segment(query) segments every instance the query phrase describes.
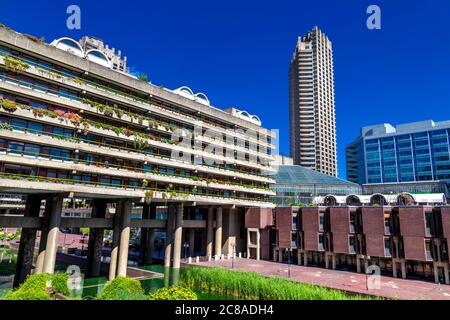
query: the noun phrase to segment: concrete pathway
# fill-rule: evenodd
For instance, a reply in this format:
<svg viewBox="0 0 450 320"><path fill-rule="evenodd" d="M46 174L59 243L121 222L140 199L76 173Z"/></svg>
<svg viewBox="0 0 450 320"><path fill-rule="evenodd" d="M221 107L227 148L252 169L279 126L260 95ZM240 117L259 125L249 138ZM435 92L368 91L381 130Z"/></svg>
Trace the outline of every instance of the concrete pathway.
<svg viewBox="0 0 450 320"><path fill-rule="evenodd" d="M450 285L440 285L430 282L415 280L403 279L381 276L380 285L380 289L366 290L366 278L365 274L311 267L307 267L295 265L291 265L291 280L299 282L323 286L347 291L347 292L367 294L405 300L450 300ZM265 276L280 276L288 279L288 265L269 261L258 261L251 259L235 259L234 264L234 270L243 271L253 271ZM192 263L195 265L213 267L222 267L227 269L231 269L232 261L227 259L218 261L204 261L197 263Z"/></svg>

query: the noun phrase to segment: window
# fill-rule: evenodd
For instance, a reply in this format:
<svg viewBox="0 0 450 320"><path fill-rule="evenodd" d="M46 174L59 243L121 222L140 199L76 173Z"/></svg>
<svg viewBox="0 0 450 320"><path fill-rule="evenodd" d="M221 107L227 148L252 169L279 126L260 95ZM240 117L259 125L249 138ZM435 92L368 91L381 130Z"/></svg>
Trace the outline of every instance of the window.
<svg viewBox="0 0 450 320"><path fill-rule="evenodd" d="M320 213L319 216L319 231L324 231L325 218L324 213Z"/></svg>
<svg viewBox="0 0 450 320"><path fill-rule="evenodd" d="M351 235L353 236L349 236L349 253L355 253L356 251L356 243L355 236Z"/></svg>
<svg viewBox="0 0 450 320"><path fill-rule="evenodd" d="M325 238L324 234L319 234L319 251L324 251L325 249Z"/></svg>
<svg viewBox="0 0 450 320"><path fill-rule="evenodd" d="M392 254L391 250L392 248L392 243L390 238L385 238L384 241L384 245L385 255L386 257L390 257Z"/></svg>
<svg viewBox="0 0 450 320"><path fill-rule="evenodd" d="M426 212L425 215L425 222L426 232L426 236L431 236L433 232L433 216L432 212Z"/></svg>

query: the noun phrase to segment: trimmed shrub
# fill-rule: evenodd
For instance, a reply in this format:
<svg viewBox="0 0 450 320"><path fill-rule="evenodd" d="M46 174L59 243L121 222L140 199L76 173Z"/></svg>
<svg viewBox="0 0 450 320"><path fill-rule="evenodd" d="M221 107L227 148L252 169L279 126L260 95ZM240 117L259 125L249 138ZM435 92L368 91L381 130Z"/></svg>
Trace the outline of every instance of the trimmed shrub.
<svg viewBox="0 0 450 320"><path fill-rule="evenodd" d="M196 300L198 299L197 294L190 289L185 287L169 287L167 288L162 288L157 290L149 295L149 299L152 300Z"/></svg>
<svg viewBox="0 0 450 320"><path fill-rule="evenodd" d="M68 286L69 275L66 273L57 273L59 274L54 274L51 278L52 283L51 284L52 287L56 292L61 294L67 296L70 294L70 290Z"/></svg>
<svg viewBox="0 0 450 320"><path fill-rule="evenodd" d="M68 279L68 274L64 273L58 274L40 274L32 275L28 276L26 280L20 287L15 290L9 292L5 297L6 300L51 300L52 298L50 294L47 290L47 282L55 292L66 296L70 294L70 290L67 283Z"/></svg>
<svg viewBox="0 0 450 320"><path fill-rule="evenodd" d="M126 277L118 277L113 280L108 282L107 283L100 294L97 299L102 300L136 300L141 297L144 293L141 283L137 280Z"/></svg>
<svg viewBox="0 0 450 320"><path fill-rule="evenodd" d="M12 291L9 292L5 295L4 300L51 300L51 296L45 290L36 289L38 288L34 288L32 289L19 289Z"/></svg>

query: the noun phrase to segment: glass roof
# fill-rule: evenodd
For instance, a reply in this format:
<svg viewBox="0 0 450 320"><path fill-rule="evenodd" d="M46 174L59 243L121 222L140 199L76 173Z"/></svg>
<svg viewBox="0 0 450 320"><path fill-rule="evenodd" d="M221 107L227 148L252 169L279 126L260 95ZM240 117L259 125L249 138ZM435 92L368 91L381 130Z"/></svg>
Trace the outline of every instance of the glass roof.
<svg viewBox="0 0 450 320"><path fill-rule="evenodd" d="M296 165L278 165L278 171L275 176L277 184L314 184L337 185L351 185L358 186L357 184L335 177L331 176L315 171L311 169Z"/></svg>

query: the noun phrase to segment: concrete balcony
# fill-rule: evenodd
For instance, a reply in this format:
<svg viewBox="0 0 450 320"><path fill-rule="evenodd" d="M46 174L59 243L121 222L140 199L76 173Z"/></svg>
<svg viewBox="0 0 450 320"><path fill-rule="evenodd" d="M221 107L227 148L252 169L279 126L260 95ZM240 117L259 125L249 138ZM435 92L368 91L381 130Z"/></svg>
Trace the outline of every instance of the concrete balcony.
<svg viewBox="0 0 450 320"><path fill-rule="evenodd" d="M256 168L264 171L273 172L273 168L264 166L247 161L243 161L220 156L201 150L197 150L151 139L147 139L149 145L151 145L172 151L176 151L180 153L186 153L191 154L205 158L209 158L222 163L228 163L235 164L252 168ZM67 120L61 120L57 118L52 118L47 116L35 117L32 111L18 108L17 110L13 112L16 115L29 120L43 122L52 124L56 126L60 126L76 130L81 128L73 124ZM91 125L89 127L89 131L100 135L112 137L131 142L135 142L133 136L127 136L123 134L117 134L113 131L95 127ZM11 114L11 112L7 112L0 108L0 113Z"/></svg>
<svg viewBox="0 0 450 320"><path fill-rule="evenodd" d="M83 198L92 198L121 199L126 198L133 199L137 202L145 202L146 190L142 189L120 186L114 187L91 183L91 184L66 180L62 184L60 181L64 179L55 180L54 178L52 183L50 178L27 177L9 176L2 174L0 177L0 189L4 192L26 194L65 193L69 196ZM231 205L251 207L266 207L271 208L276 206L273 203L240 198L226 198L212 195L184 194L178 194L171 196L168 192L162 191L154 191L152 197L152 201L164 203L167 202L192 202L198 205ZM29 178L40 179L39 181L30 181Z"/></svg>
<svg viewBox="0 0 450 320"><path fill-rule="evenodd" d="M265 183L274 184L275 180L269 177L252 175L246 173L201 165L195 165L190 162L174 159L170 159L159 156L141 153L130 150L113 148L106 146L92 144L81 141L69 140L63 140L45 135L38 134L19 131L0 130L0 138L11 139L18 141L48 145L54 147L62 147L68 149L83 151L88 153L95 154L106 155L114 157L140 161L159 165L170 166L183 169L223 176L240 178Z"/></svg>
<svg viewBox="0 0 450 320"><path fill-rule="evenodd" d="M195 181L189 178L133 171L124 168L89 165L66 160L48 159L34 156L14 154L3 154L0 150L0 161L8 163L12 163L35 167L42 167L72 171L119 177L127 177L137 179L145 179L151 181L187 185L208 188L221 189L225 190L245 192L254 194L271 195L275 195L275 192L271 190L261 189L223 183L208 183L205 181Z"/></svg>

